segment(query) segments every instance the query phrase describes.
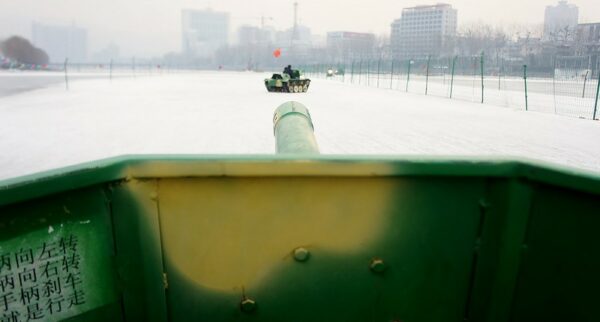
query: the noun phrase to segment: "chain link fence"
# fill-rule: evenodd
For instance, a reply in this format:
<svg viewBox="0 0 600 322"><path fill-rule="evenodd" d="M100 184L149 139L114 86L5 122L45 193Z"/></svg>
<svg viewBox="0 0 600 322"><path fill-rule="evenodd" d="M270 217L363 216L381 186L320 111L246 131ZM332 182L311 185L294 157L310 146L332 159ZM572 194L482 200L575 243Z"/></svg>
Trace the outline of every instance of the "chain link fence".
<svg viewBox="0 0 600 322"><path fill-rule="evenodd" d="M521 60L509 60L496 57L489 57L483 54L476 56L430 57L396 60L380 58L376 59L360 59L342 63L311 64L299 67L310 77L329 79L354 84L468 101L556 114L588 119L598 119L600 116L598 111L600 66L600 59L592 56L557 56L554 60L554 68L541 69L534 66L530 67Z"/></svg>
<svg viewBox="0 0 600 322"><path fill-rule="evenodd" d="M35 81L31 84L39 84L58 83L57 78L60 77L64 83L67 91L71 80L92 79L106 78L112 80L115 78L134 78L138 76L144 76L161 75L166 73L183 72L191 70L190 66L182 65L172 65L157 63L148 60L138 61L134 58L130 60L111 60L103 62L88 63L72 62L67 59L61 63L52 63L41 65L19 63L0 56L0 70L4 70L8 72L34 72L44 74L46 80L42 82ZM17 84L11 88L11 86L0 88L0 96L3 92L10 93L12 88L23 88L22 85Z"/></svg>

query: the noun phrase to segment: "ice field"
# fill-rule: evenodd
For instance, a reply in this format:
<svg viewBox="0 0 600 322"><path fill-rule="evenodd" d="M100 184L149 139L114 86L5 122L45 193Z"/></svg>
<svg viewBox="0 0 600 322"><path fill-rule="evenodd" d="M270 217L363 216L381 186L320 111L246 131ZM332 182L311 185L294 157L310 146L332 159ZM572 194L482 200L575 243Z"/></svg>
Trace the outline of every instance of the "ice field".
<svg viewBox="0 0 600 322"><path fill-rule="evenodd" d="M0 180L79 163L125 154L274 154L274 141L272 123L273 112L279 104L289 100L299 101L308 107L313 118L316 138L323 154L349 154L463 157L480 156L522 159L526 158L600 172L600 122L470 102L318 79L314 79L307 94L266 93L263 83L266 74L247 72L179 72L134 77L82 79L71 81L68 92L62 82L53 81L36 89L0 97ZM10 83L9 77L0 73L0 82Z"/></svg>

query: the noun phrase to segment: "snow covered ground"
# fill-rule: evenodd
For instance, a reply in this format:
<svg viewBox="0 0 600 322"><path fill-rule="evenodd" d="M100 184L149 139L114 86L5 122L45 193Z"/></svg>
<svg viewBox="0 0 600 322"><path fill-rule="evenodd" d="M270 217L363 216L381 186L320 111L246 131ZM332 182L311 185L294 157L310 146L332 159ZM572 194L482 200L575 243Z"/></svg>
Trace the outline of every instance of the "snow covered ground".
<svg viewBox="0 0 600 322"><path fill-rule="evenodd" d="M12 70L8 71L0 70L0 97L10 95L35 89L43 88L53 84L65 84L65 79L64 72L58 71L28 71ZM109 78L109 71L99 72L95 71L77 72L70 72L68 77L70 81L88 79ZM130 77L134 77L131 71L116 70L112 75L113 78Z"/></svg>
<svg viewBox="0 0 600 322"><path fill-rule="evenodd" d="M46 88L0 97L0 180L97 159L126 154L274 154L274 140L272 128L272 113L279 104L289 100L296 100L305 104L312 114L317 140L323 154L357 154L526 157L600 172L600 122L447 99L316 79L306 94L267 93L263 85L264 73L198 72L194 73L176 73L130 78L77 80L70 83L70 91L65 91L64 84L53 84Z"/></svg>
<svg viewBox="0 0 600 322"><path fill-rule="evenodd" d="M593 79L586 82L582 80L554 80L550 78L527 78L528 90L528 110L589 119L593 119L596 96L597 80ZM390 74L370 75L354 75L338 76L329 80L358 84L365 86L395 89L425 95L426 89L429 96L451 97L451 81L450 76L431 75L426 83L426 75L412 75L407 87L407 75L396 75L390 80ZM499 80L491 76L486 76L485 83L484 100L486 104L508 107L525 110L525 91L523 78L513 77L503 77ZM471 76L457 75L453 80L452 98L471 102L480 103L482 93L480 76Z"/></svg>

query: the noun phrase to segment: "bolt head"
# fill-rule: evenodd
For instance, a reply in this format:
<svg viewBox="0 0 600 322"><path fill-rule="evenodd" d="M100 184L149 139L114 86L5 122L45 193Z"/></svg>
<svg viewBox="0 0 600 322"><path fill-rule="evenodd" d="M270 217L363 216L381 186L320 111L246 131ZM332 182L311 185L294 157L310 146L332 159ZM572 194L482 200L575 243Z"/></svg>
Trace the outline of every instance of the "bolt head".
<svg viewBox="0 0 600 322"><path fill-rule="evenodd" d="M257 305L255 301L251 299L247 298L244 298L240 304L240 307L243 312L249 313L255 311Z"/></svg>
<svg viewBox="0 0 600 322"><path fill-rule="evenodd" d="M310 256L310 252L306 249L301 247L294 249L294 259L297 261L302 262L307 261Z"/></svg>
<svg viewBox="0 0 600 322"><path fill-rule="evenodd" d="M371 262L370 267L371 271L375 273L382 273L387 269L387 265L385 263L382 259L373 259Z"/></svg>

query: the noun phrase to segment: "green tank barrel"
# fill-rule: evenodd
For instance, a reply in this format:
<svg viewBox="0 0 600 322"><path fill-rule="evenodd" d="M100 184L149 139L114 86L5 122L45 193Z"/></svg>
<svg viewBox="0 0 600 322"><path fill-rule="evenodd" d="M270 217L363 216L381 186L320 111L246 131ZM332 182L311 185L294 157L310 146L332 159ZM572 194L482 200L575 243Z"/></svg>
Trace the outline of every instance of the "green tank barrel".
<svg viewBox="0 0 600 322"><path fill-rule="evenodd" d="M314 128L309 111L303 104L293 101L289 101L279 106L275 111L273 121L274 133L276 140L276 152L279 154L319 154L319 149L313 132Z"/></svg>

